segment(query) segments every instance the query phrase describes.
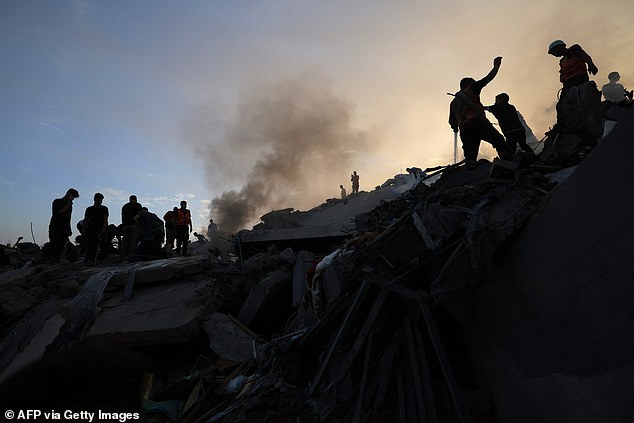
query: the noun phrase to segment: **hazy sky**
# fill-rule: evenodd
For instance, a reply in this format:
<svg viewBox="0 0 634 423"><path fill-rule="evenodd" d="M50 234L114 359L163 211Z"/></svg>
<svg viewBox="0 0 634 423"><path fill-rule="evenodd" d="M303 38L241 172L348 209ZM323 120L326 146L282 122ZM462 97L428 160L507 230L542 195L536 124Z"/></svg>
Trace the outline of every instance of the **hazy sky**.
<svg viewBox="0 0 634 423"><path fill-rule="evenodd" d="M336 1L332 0L192 1L60 1L1 0L0 13L0 243L14 242L19 235L31 242L30 225L39 244L46 242L51 202L73 186L82 194L73 207L73 228L97 191L104 193L112 223L119 224L121 207L132 193L159 216L186 198L194 218L194 231L207 225L212 200L231 194L249 196L256 191L271 200L261 208L295 207L304 210L338 194L339 183L349 187L350 171L359 171L362 190L368 190L409 166L426 167L449 163L453 156L453 136L447 122L448 92L455 92L462 76L483 77L491 68L494 56L504 56L499 75L482 93L483 103L490 104L497 93L506 92L539 138L554 123L559 61L545 52L555 38L582 45L600 69L594 80L602 87L611 71L620 71L623 86L634 88L634 3L630 0L548 0ZM492 150L480 148L485 156Z"/></svg>

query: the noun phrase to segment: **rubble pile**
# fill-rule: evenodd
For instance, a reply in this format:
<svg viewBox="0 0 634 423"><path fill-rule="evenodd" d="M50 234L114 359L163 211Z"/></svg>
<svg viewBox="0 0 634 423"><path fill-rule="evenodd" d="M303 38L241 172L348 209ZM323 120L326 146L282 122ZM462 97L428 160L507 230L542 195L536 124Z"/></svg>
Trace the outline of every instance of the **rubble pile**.
<svg viewBox="0 0 634 423"><path fill-rule="evenodd" d="M522 275L506 281L502 276L517 271L511 264L539 254L528 240L536 232L534 224L578 201L579 184L589 184L587 175L609 171L603 165L617 159L614 147L631 140L632 126L623 124L591 152L581 151L572 168L529 159L513 162L481 160L474 170L459 164L426 171L425 178L397 195L376 194L371 207L353 215L354 230L315 244L312 231L302 249L302 221L289 209L266 215L265 224L239 236L259 243L236 242L236 260L220 259L198 244L195 256L92 268L67 262L52 266L33 264L4 271L0 278L3 289L0 361L3 400L27 399L24 368L42 357L58 365L60 354L90 345L123 347L144 357L143 372L130 372L129 386L137 386L144 421L215 422L359 422L382 421L431 422L508 421L525 404L499 389L506 374L501 364L509 360L502 347L526 333L526 342L542 360L556 361L564 346L547 355L531 336L540 330L521 332L530 325L508 298L520 294L519 304L529 303L530 289L516 284L551 265L546 256L534 270L524 263ZM349 228L350 211L373 194L367 194L315 210L309 218L328 226L319 210L346 218L338 226ZM549 374L524 373L525 379L548 392L558 392L558 384L543 386L538 382L567 369L554 364ZM551 338L540 312L546 308L552 317L570 313L544 303L526 311L544 326L543 338ZM592 248L600 252L614 242L609 228L606 235L592 232ZM632 212L631 198L619 202L615 193L609 197L619 214ZM106 391L98 406L115 410L122 403L110 402ZM623 387L603 378L596 382L611 392ZM568 245L556 227L549 227L561 249ZM59 389L56 400L64 402L63 389L43 383L38 389ZM632 173L616 165L624 182L632 182ZM631 269L631 253L615 253ZM531 367L514 355L516 368ZM287 246L288 235L292 229L294 249ZM518 387L526 380L513 373ZM626 297L632 290L624 287L619 297ZM571 283L560 273L562 286ZM571 379L579 376L568 368ZM623 314L622 323L632 320ZM40 392L29 399L46 396Z"/></svg>

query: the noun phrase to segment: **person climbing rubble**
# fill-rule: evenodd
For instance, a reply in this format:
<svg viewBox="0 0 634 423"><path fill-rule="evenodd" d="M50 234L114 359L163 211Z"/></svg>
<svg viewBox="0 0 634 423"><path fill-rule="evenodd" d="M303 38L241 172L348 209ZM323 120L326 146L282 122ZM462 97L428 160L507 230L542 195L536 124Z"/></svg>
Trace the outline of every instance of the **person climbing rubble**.
<svg viewBox="0 0 634 423"><path fill-rule="evenodd" d="M563 85L562 96L572 87L581 85L589 81L588 73L595 75L598 73L598 69L589 54L584 51L580 45L575 44L568 48L563 40L555 40L549 46L547 53L556 57L561 57L560 62L560 81Z"/></svg>
<svg viewBox="0 0 634 423"><path fill-rule="evenodd" d="M495 78L501 65L502 57L496 57L493 62L493 68L485 77L477 81L470 77L463 78L460 82L460 90L455 95L450 105L449 124L455 133L459 131L466 163L468 168L475 168L481 140L491 143L496 150L500 159L510 159L513 154L506 144L503 136L497 131L486 117L480 98L480 94L483 88Z"/></svg>
<svg viewBox="0 0 634 423"><path fill-rule="evenodd" d="M565 42L561 40L555 40L548 46L548 54L561 58L559 62L559 78L562 85L561 93L556 106L557 114L557 122L554 129L553 134L564 134L568 136L567 144L590 148L596 144L603 131L603 108L601 104L601 93L598 89L595 82L589 79L589 74L597 75L598 69L589 54L584 51L581 46L577 44L567 47Z"/></svg>
<svg viewBox="0 0 634 423"><path fill-rule="evenodd" d="M526 142L526 131L519 118L518 112L514 106L509 103L509 97L507 93L500 93L495 98L495 104L484 108L495 116L506 139L507 144L514 154L518 145L520 146L522 150L528 153L533 153L533 151Z"/></svg>

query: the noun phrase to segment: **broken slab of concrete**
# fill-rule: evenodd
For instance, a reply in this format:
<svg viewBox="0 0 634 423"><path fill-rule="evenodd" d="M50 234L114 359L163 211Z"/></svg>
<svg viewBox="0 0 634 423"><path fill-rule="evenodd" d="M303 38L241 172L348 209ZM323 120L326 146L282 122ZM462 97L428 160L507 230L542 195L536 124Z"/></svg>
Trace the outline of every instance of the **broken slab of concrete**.
<svg viewBox="0 0 634 423"><path fill-rule="evenodd" d="M633 398L634 315L632 311L634 263L634 226L631 219L634 214L634 170L629 159L634 155L634 113L630 112L629 119L620 122L605 140L598 145L567 179L554 188L546 204L500 258L492 282L478 287L466 325L474 370L485 387L493 393L500 421L528 422L547 421L634 421L634 409L629 398Z"/></svg>
<svg viewBox="0 0 634 423"><path fill-rule="evenodd" d="M117 295L105 301L101 305L103 311L98 315L87 336L88 340L102 340L125 345L136 346L183 342L190 340L199 332L201 319L207 311L206 304L207 298L204 294L208 281L180 281L168 286L149 286L137 291L129 301L122 302L122 295Z"/></svg>
<svg viewBox="0 0 634 423"><path fill-rule="evenodd" d="M220 313L212 313L209 317L205 319L202 325L203 330L209 335L209 345L211 349L219 358L227 360L242 362L254 357L254 343L257 336L236 319L231 316Z"/></svg>
<svg viewBox="0 0 634 423"><path fill-rule="evenodd" d="M16 316L26 312L37 303L37 298L30 294L25 290L15 285L10 285L2 288L0 292L0 316L3 320L12 316Z"/></svg>
<svg viewBox="0 0 634 423"><path fill-rule="evenodd" d="M43 327L29 342L22 351L15 356L9 365L0 375L0 384L23 368L40 359L43 355L47 346L56 338L61 328L65 321L63 317L59 314L55 314L46 321Z"/></svg>
<svg viewBox="0 0 634 423"><path fill-rule="evenodd" d="M140 263L136 263L118 267L118 273L112 279L111 284L115 286L125 285L131 272L135 272L134 284L148 284L168 281L174 278L192 275L202 271L207 260L206 256L200 255L186 257L177 257Z"/></svg>
<svg viewBox="0 0 634 423"><path fill-rule="evenodd" d="M286 320L292 309L292 270L280 269L271 273L253 287L243 305L237 317L244 324L256 333L273 333L282 329Z"/></svg>

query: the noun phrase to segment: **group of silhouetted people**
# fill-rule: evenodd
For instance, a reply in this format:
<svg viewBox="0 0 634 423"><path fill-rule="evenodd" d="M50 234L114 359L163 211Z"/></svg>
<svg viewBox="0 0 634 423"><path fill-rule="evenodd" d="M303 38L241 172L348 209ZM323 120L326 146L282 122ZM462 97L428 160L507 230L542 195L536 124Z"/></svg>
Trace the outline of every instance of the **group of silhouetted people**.
<svg viewBox="0 0 634 423"><path fill-rule="evenodd" d="M113 251L113 240L118 239L119 255L126 260L135 261L160 257L172 250L176 241L176 255L187 255L189 236L193 229L190 210L187 210L187 201L181 201L180 208L175 207L164 215L164 221L139 203L135 195L131 195L128 202L121 209L121 226L108 225L109 211L103 203L104 195L96 192L93 198L94 204L86 209L84 217L77 225L80 234L77 238L81 253L84 253L84 263L95 263ZM80 196L76 189L70 188L62 198L55 199L52 204L52 214L49 226L49 242L45 250L45 256L50 260L59 260L62 255L66 255L64 250L75 247L68 240L72 234L71 225L72 207L73 201ZM163 245L165 239L167 240L164 248Z"/></svg>
<svg viewBox="0 0 634 423"><path fill-rule="evenodd" d="M501 65L502 57L496 57L493 62L493 68L485 77L479 80L469 77L463 78L460 82L460 89L455 95L450 105L449 124L455 133L460 132L465 161L468 168L475 167L481 140L491 143L496 150L500 159L513 159L518 145L526 153L532 154L533 152L526 142L525 128L515 107L509 103L509 95L503 92L495 96L495 105L485 106L481 103L480 94L483 88L495 78ZM577 44L567 47L563 40L556 40L549 45L548 53L556 57L560 57L560 81L562 85L560 101L564 99L570 91L589 82L588 73L595 75L599 71L591 57ZM631 107L632 91L626 91L622 85L617 83L619 76L617 72L612 72L609 76L610 83L605 85L602 90L606 101L625 107ZM485 111L492 113L498 121L502 134L496 130L486 116ZM582 135L587 136L589 144L596 143L596 134L586 130ZM558 123L560 118L558 109Z"/></svg>

